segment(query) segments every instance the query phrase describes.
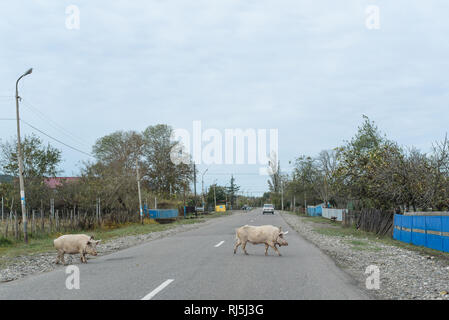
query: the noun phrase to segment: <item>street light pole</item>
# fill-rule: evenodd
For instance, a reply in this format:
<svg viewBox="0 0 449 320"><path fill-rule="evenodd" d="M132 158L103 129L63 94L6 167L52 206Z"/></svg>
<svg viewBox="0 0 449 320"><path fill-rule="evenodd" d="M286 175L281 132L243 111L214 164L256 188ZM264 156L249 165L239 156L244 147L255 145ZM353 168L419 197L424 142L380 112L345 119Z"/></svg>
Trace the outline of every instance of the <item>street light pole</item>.
<svg viewBox="0 0 449 320"><path fill-rule="evenodd" d="M140 221L142 225L143 223L143 214L142 201L140 184L140 180L139 167L138 160L136 157L136 174L138 190L139 205Z"/></svg>
<svg viewBox="0 0 449 320"><path fill-rule="evenodd" d="M281 179L281 208L282 212L284 209L283 194L284 193L283 186L283 182Z"/></svg>
<svg viewBox="0 0 449 320"><path fill-rule="evenodd" d="M216 209L217 204L216 201L216 184L217 180L215 178L214 185L214 205L215 203L214 212Z"/></svg>
<svg viewBox="0 0 449 320"><path fill-rule="evenodd" d="M202 174L202 179L201 177L202 183L202 205L204 209L204 181L203 179L205 174L208 170L208 168L206 168L206 169Z"/></svg>
<svg viewBox="0 0 449 320"><path fill-rule="evenodd" d="M17 150L18 154L19 174L20 194L22 215L24 238L24 242L28 244L27 223L26 208L25 193L23 173L23 164L21 144L20 129L19 103L18 84L23 77L32 73L32 67L30 69L21 76L20 76L16 82L16 109L17 131Z"/></svg>

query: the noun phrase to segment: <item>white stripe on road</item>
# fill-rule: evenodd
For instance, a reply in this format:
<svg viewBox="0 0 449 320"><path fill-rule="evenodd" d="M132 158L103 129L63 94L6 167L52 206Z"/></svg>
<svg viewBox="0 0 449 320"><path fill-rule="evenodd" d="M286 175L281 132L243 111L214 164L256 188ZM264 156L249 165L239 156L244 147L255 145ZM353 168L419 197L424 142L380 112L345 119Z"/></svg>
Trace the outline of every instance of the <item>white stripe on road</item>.
<svg viewBox="0 0 449 320"><path fill-rule="evenodd" d="M225 241L223 241L219 242L219 243L214 246L217 247L221 246L224 242Z"/></svg>
<svg viewBox="0 0 449 320"><path fill-rule="evenodd" d="M155 295L161 291L172 282L175 280L173 279L168 279L151 292L141 299L142 300L148 300L152 299Z"/></svg>

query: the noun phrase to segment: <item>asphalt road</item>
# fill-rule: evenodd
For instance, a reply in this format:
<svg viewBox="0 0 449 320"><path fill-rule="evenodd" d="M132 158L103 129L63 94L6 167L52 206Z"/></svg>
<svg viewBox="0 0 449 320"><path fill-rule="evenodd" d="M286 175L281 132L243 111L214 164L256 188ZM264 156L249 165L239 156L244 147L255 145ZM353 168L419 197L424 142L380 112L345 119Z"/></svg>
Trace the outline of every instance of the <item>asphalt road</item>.
<svg viewBox="0 0 449 320"><path fill-rule="evenodd" d="M78 264L80 271L80 289L66 289L66 267L61 267L53 271L28 277L12 282L0 284L0 299L187 299L199 299L203 300L218 299L268 299L365 299L369 298L346 273L339 269L331 259L288 227L280 215L262 215L260 208L249 212L244 212L217 219L211 223L196 229L146 243L110 254L89 259L88 264ZM245 224L254 225L274 224L290 231L285 237L290 246L280 248L281 258L269 247L269 256L264 256L264 245L247 245L248 256L244 255L240 247L234 256L233 251L236 228Z"/></svg>

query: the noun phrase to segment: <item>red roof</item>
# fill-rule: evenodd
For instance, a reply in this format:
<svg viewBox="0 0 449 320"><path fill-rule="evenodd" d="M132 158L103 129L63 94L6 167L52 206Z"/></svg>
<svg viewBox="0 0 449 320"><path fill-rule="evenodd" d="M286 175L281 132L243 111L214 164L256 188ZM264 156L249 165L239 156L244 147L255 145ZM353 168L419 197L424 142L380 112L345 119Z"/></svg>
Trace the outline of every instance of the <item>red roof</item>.
<svg viewBox="0 0 449 320"><path fill-rule="evenodd" d="M62 182L66 182L77 181L81 178L78 177L56 177L52 178L46 178L44 181L47 186L52 189L56 188L57 186L61 186L62 184Z"/></svg>

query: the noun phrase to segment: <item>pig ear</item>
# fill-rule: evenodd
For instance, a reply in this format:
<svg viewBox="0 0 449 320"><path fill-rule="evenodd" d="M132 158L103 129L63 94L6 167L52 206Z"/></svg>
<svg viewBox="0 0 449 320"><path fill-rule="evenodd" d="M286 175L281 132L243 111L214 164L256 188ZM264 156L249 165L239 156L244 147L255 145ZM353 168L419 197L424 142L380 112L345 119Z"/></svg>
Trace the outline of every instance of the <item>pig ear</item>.
<svg viewBox="0 0 449 320"><path fill-rule="evenodd" d="M279 229L279 233L280 231L282 234L282 229L280 225Z"/></svg>
<svg viewBox="0 0 449 320"><path fill-rule="evenodd" d="M94 240L94 236L92 236L91 235L90 240Z"/></svg>
<svg viewBox="0 0 449 320"><path fill-rule="evenodd" d="M97 240L96 243L97 244L98 244L103 240L99 239L101 240Z"/></svg>

